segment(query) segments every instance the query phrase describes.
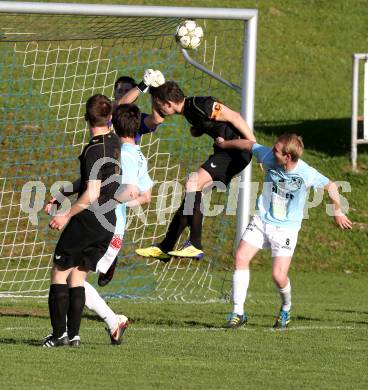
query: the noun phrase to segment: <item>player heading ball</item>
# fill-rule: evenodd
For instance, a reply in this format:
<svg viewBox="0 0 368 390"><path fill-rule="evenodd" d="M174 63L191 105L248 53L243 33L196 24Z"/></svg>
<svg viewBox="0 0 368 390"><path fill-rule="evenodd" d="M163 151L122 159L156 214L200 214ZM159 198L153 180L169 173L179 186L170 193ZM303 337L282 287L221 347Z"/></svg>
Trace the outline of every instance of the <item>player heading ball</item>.
<svg viewBox="0 0 368 390"><path fill-rule="evenodd" d="M163 259L168 259L172 256L201 259L204 255L201 242L202 225L203 215L201 209L202 189L215 181L228 185L233 177L240 173L251 161L251 153L247 150L231 149L223 150L215 144L213 152L199 168L196 173L191 175L186 183L186 192L185 197L169 226L166 236L162 242L146 248L137 249L136 253L144 257L153 257ZM176 82L168 81L158 87L150 87L150 92L155 110L163 117L176 114L184 116L191 126L190 131L192 136L197 137L206 134L214 140L219 136L227 140L244 139L255 141L255 137L247 124L239 113L227 107L214 97L206 96L185 97L184 93ZM189 239L180 250L174 251L174 247L182 232L188 226L190 230L190 235Z"/></svg>

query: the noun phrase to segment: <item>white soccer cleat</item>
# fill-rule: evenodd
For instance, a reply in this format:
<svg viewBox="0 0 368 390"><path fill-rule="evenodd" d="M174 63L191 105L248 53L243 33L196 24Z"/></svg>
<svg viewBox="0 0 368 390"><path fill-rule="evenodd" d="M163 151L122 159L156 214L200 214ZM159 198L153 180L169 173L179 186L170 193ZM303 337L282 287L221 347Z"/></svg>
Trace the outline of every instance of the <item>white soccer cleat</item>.
<svg viewBox="0 0 368 390"><path fill-rule="evenodd" d="M107 329L110 336L111 344L114 345L120 345L121 343L121 339L123 335L129 324L129 321L127 317L123 315L117 315L117 324L115 328L113 330Z"/></svg>

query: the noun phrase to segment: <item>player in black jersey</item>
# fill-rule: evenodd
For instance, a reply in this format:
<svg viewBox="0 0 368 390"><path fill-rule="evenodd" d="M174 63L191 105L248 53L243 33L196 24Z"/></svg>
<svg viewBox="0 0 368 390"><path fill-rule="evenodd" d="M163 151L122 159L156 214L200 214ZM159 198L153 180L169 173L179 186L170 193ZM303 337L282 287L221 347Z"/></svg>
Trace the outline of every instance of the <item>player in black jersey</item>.
<svg viewBox="0 0 368 390"><path fill-rule="evenodd" d="M82 313L85 302L85 295L84 282L88 271L95 271L99 261L109 249L109 245L114 234L116 219L114 207L107 207L108 202L117 205L113 200L119 186L120 174L120 141L116 134L110 130L107 124L111 118L112 110L112 103L108 98L102 95L95 95L87 100L85 118L90 128L91 138L79 157L80 163L80 178L73 183L73 192L78 189L78 197L68 210L53 217L49 225L53 229L61 230L65 227L56 246L51 274L51 283L49 295L49 305L50 317L53 330L51 335L44 340L43 346L48 347L67 345L79 345L80 340L78 335Z"/></svg>
<svg viewBox="0 0 368 390"><path fill-rule="evenodd" d="M136 249L137 254L146 257L153 257L165 260L171 256L186 257L201 259L204 255L201 243L201 235L203 215L201 209L202 189L213 181L219 181L228 185L233 177L242 171L251 162L251 154L247 151L243 151L232 149L223 150L214 143L214 152L198 170L195 175L191 175L186 184L186 195L169 226L166 236L162 242L146 248ZM174 81L169 81L156 88L151 87L150 91L153 101L153 106L161 116L177 114L184 116L191 125L191 135L196 137L206 134L215 140L218 136L228 140L242 138L255 141L254 135L240 114L232 110L211 96L204 97L200 96L186 97L178 85ZM190 229L190 238L179 251L173 251L176 242L187 225ZM188 211L186 204L194 204L193 209Z"/></svg>

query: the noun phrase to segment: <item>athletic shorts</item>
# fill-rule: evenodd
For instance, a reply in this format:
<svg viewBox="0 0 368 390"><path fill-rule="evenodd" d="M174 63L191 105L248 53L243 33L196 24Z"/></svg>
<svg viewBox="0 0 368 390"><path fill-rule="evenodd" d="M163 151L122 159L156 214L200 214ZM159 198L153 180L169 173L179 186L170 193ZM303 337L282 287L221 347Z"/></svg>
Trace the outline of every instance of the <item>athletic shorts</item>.
<svg viewBox="0 0 368 390"><path fill-rule="evenodd" d="M298 230L288 229L270 224L263 221L262 220L259 215L255 215L249 223L242 237L242 240L260 249L271 249L272 253L272 257L277 257L281 256L292 257L297 243L298 234Z"/></svg>
<svg viewBox="0 0 368 390"><path fill-rule="evenodd" d="M251 153L244 151L219 151L221 152L216 152L208 158L208 160L200 166L209 173L213 181L219 181L223 183L227 186L229 184L233 177L240 173L250 162L252 157Z"/></svg>
<svg viewBox="0 0 368 390"><path fill-rule="evenodd" d="M81 266L87 270L95 272L98 271L106 273L108 269L118 254L122 244L122 235L111 232L103 227L92 211L88 210L84 210L72 218L62 233L56 246L54 256L54 263L65 269ZM113 210L105 215L111 224L115 226L116 222L115 210Z"/></svg>

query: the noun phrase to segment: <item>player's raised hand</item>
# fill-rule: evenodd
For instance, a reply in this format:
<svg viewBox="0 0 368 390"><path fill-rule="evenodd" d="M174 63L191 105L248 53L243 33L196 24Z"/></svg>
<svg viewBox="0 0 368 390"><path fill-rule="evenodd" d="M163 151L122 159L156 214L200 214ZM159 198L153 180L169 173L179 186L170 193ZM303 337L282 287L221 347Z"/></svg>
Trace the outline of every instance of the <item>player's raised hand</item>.
<svg viewBox="0 0 368 390"><path fill-rule="evenodd" d="M165 82L165 78L164 76L160 70L155 70L154 73L154 77L152 81L150 86L153 87L158 87L164 84Z"/></svg>
<svg viewBox="0 0 368 390"><path fill-rule="evenodd" d="M341 228L345 230L346 229L352 229L353 224L352 223L344 214L340 214L342 215L336 215L335 217L335 221L337 225Z"/></svg>
<svg viewBox="0 0 368 390"><path fill-rule="evenodd" d="M141 82L140 82L137 87L141 92L146 93L154 80L156 76L155 70L151 69L146 69L144 72L143 78Z"/></svg>
<svg viewBox="0 0 368 390"><path fill-rule="evenodd" d="M151 69L146 69L143 76L143 80L146 85L147 86L151 86L151 85L154 80L156 76L155 70Z"/></svg>

